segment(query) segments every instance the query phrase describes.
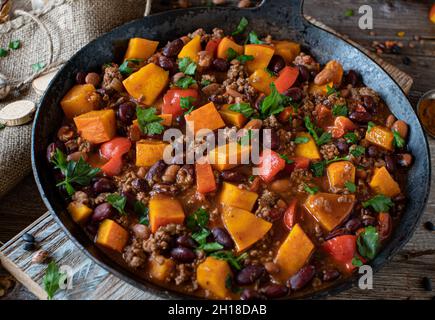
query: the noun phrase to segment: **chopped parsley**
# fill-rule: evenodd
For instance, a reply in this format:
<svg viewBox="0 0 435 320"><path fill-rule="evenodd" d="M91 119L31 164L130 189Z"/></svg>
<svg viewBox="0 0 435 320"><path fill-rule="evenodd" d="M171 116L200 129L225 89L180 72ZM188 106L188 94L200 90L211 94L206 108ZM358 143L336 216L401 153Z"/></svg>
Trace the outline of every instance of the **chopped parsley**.
<svg viewBox="0 0 435 320"><path fill-rule="evenodd" d="M393 134L394 138L393 143L395 147L399 148L403 148L405 145L405 141L400 135L397 131L393 130Z"/></svg>
<svg viewBox="0 0 435 320"><path fill-rule="evenodd" d="M259 39L257 34L253 31L252 30L249 34L248 38L248 42L251 44L263 44L264 42Z"/></svg>
<svg viewBox="0 0 435 320"><path fill-rule="evenodd" d="M161 134L164 130L164 126L160 123L164 120L156 114L156 108L152 107L148 108L142 108L138 106L136 109L137 117L140 130L146 135Z"/></svg>
<svg viewBox="0 0 435 320"><path fill-rule="evenodd" d="M5 48L0 48L0 57L6 57L8 54L9 53L8 50L4 49Z"/></svg>
<svg viewBox="0 0 435 320"><path fill-rule="evenodd" d="M111 194L106 197L106 201L111 204L113 208L114 208L122 215L126 215L125 208L127 200L125 196L120 195L116 193L112 193L114 194Z"/></svg>
<svg viewBox="0 0 435 320"><path fill-rule="evenodd" d="M338 97L339 95L339 93L335 88L328 85L326 85L327 94L328 96L333 94L336 93Z"/></svg>
<svg viewBox="0 0 435 320"><path fill-rule="evenodd" d="M376 127L375 123L374 123L371 121L369 121L368 124L367 132L369 133L372 129L375 125Z"/></svg>
<svg viewBox="0 0 435 320"><path fill-rule="evenodd" d="M278 92L274 83L270 83L271 92L262 102L260 108L260 114L263 119L265 119L271 116L279 113L283 111L284 109L284 104L285 100L282 95Z"/></svg>
<svg viewBox="0 0 435 320"><path fill-rule="evenodd" d="M353 144L357 143L358 139L356 134L353 132L349 132L344 135L344 137L347 143Z"/></svg>
<svg viewBox="0 0 435 320"><path fill-rule="evenodd" d="M246 252L237 257L230 251L220 251L218 252L212 253L211 256L217 259L226 261L233 267L237 270L241 270L242 268L240 262L244 260L249 256Z"/></svg>
<svg viewBox="0 0 435 320"><path fill-rule="evenodd" d="M311 140L307 137L300 136L302 137L296 137L294 141L297 144L305 144L309 142Z"/></svg>
<svg viewBox="0 0 435 320"><path fill-rule="evenodd" d="M196 230L204 228L206 228L208 224L209 220L209 216L208 212L204 209L203 208L199 208L193 213L187 217L186 222L186 226L191 230Z"/></svg>
<svg viewBox="0 0 435 320"><path fill-rule="evenodd" d="M233 282L233 278L232 278L231 274L228 274L225 281L225 287L231 291L232 292L236 294L241 292L242 290L241 288L236 286Z"/></svg>
<svg viewBox="0 0 435 320"><path fill-rule="evenodd" d="M244 64L245 62L254 60L254 56L250 55L240 55L236 58L239 62L240 60L240 63Z"/></svg>
<svg viewBox="0 0 435 320"><path fill-rule="evenodd" d="M244 32L246 28L248 25L248 20L244 17L242 17L235 31L233 32L232 33L233 36L238 35Z"/></svg>
<svg viewBox="0 0 435 320"><path fill-rule="evenodd" d="M358 157L364 155L365 153L365 148L363 146L359 146L359 145L357 146L353 149L350 151L350 154L354 156L354 157Z"/></svg>
<svg viewBox="0 0 435 320"><path fill-rule="evenodd" d="M266 68L268 67L264 68L264 71L268 73L271 77L274 77L275 75L275 73L268 68Z"/></svg>
<svg viewBox="0 0 435 320"><path fill-rule="evenodd" d="M148 227L149 223L149 208L146 206L140 201L136 201L134 206L134 210L137 215L138 213L139 219L139 224L147 225Z"/></svg>
<svg viewBox="0 0 435 320"><path fill-rule="evenodd" d="M59 271L59 267L57 266L56 262L52 261L48 264L47 270L46 268L45 274L42 280L43 282L44 289L46 292L49 300L53 299L53 298L55 294L59 289L60 288L60 284L65 282L67 278L66 274Z"/></svg>
<svg viewBox="0 0 435 320"><path fill-rule="evenodd" d="M196 69L197 69L197 65L188 57L184 57L178 61L179 70L185 74L186 75L191 75L191 76L195 75Z"/></svg>
<svg viewBox="0 0 435 320"><path fill-rule="evenodd" d="M19 40L13 40L15 41L11 41L8 46L10 49L15 50L19 49L21 46L21 41Z"/></svg>
<svg viewBox="0 0 435 320"><path fill-rule="evenodd" d="M211 85L211 81L210 80L202 79L200 85L201 83L201 86L205 87L209 85L210 83Z"/></svg>
<svg viewBox="0 0 435 320"><path fill-rule="evenodd" d="M289 159L287 155L281 154L279 155L281 159L285 160L286 164L293 164L294 162L294 160Z"/></svg>
<svg viewBox="0 0 435 320"><path fill-rule="evenodd" d="M196 107L192 104L195 102L196 98L189 96L187 97L181 97L180 100L180 107L185 110L186 110L184 114L186 115L191 113L194 109Z"/></svg>
<svg viewBox="0 0 435 320"><path fill-rule="evenodd" d="M311 195L312 195L316 194L319 190L319 187L315 186L311 187L309 185L305 184L304 186L304 190Z"/></svg>
<svg viewBox="0 0 435 320"><path fill-rule="evenodd" d="M246 103L242 102L240 103L232 104L229 106L229 110L240 113L247 118L250 118L255 112L255 110L251 107L249 103Z"/></svg>
<svg viewBox="0 0 435 320"><path fill-rule="evenodd" d="M355 256L352 260L352 265L356 267L360 267L364 264L363 263L360 259L359 257Z"/></svg>
<svg viewBox="0 0 435 320"><path fill-rule="evenodd" d="M238 143L242 146L244 146L249 145L252 138L252 132L250 128L238 141Z"/></svg>
<svg viewBox="0 0 435 320"><path fill-rule="evenodd" d="M314 125L309 117L310 116L305 116L304 120L305 126L308 131L315 141L318 146L320 146L327 143L331 141L332 137L332 134L328 132L322 132L323 130L314 126Z"/></svg>
<svg viewBox="0 0 435 320"><path fill-rule="evenodd" d="M332 112L333 116L347 116L348 114L348 107L345 105L334 105L332 109Z"/></svg>
<svg viewBox="0 0 435 320"><path fill-rule="evenodd" d="M40 71L45 68L45 63L41 62L37 62L39 63L32 64L31 66L33 70L35 73Z"/></svg>
<svg viewBox="0 0 435 320"><path fill-rule="evenodd" d="M323 176L324 174L325 169L328 164L339 161L349 160L347 156L343 157L336 157L330 160L324 160L313 163L310 166L311 171L313 172L314 176L319 177Z"/></svg>
<svg viewBox="0 0 435 320"><path fill-rule="evenodd" d="M355 184L349 181L346 181L345 183L345 187L347 188L349 192L354 193L356 192L357 188Z"/></svg>
<svg viewBox="0 0 435 320"><path fill-rule="evenodd" d="M119 70L123 75L127 76L133 73L140 63L143 62L143 59L127 59L120 65ZM132 64L136 66L134 68L131 66Z"/></svg>
<svg viewBox="0 0 435 320"><path fill-rule="evenodd" d="M344 14L346 17L350 17L354 16L354 10L352 9L347 9L344 13Z"/></svg>
<svg viewBox="0 0 435 320"><path fill-rule="evenodd" d="M235 59L236 59L242 63L243 64L248 61L250 61L254 60L254 57L251 55L240 55L231 47L227 49L227 61L231 61Z"/></svg>
<svg viewBox="0 0 435 320"><path fill-rule="evenodd" d="M179 87L183 89L186 89L195 84L196 84L196 80L189 76L185 76L178 80L175 84L178 88Z"/></svg>
<svg viewBox="0 0 435 320"><path fill-rule="evenodd" d="M371 207L377 212L388 212L390 209L394 204L390 198L383 195L376 195L370 199L362 203L362 204L364 208Z"/></svg>
<svg viewBox="0 0 435 320"><path fill-rule="evenodd" d="M378 232L376 228L372 226L367 226L359 235L357 239L357 245L359 254L363 257L371 260L375 257L379 249L380 244Z"/></svg>

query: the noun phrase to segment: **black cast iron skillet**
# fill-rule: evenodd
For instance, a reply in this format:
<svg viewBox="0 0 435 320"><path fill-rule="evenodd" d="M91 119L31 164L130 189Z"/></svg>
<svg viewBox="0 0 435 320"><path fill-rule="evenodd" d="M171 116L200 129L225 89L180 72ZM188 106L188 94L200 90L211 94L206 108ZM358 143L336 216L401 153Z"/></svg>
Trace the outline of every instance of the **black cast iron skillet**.
<svg viewBox="0 0 435 320"><path fill-rule="evenodd" d="M215 27L223 28L227 32L234 30L241 18L246 17L249 21L249 28L264 36L270 34L277 39L292 39L307 46L321 64L333 59L339 60L346 70L353 69L359 72L363 77L364 83L379 93L397 118L404 120L410 125L409 149L415 157L415 162L409 173L406 192L408 196L407 209L393 235L390 241L371 264L375 272L388 261L410 238L424 210L429 193L431 169L428 144L418 119L404 93L398 85L381 67L360 51L345 41L308 23L302 16L302 0L264 0L259 8L246 9L214 7L188 9L165 12L132 22L117 28L87 45L71 58L55 78L44 96L37 111L32 134L32 165L36 181L42 197L47 207L74 243L98 264L116 276L141 289L165 298L186 298L186 295L161 289L157 286L142 279L117 264L101 252L85 234L79 226L74 223L66 211L66 204L58 192L45 155L47 146L55 135L63 116L59 103L64 94L74 85L75 74L80 71L100 70L101 66L108 62L121 60L130 37L142 37L157 40L162 44L200 28L210 31ZM318 298L350 288L357 280L357 275L329 288L305 297Z"/></svg>

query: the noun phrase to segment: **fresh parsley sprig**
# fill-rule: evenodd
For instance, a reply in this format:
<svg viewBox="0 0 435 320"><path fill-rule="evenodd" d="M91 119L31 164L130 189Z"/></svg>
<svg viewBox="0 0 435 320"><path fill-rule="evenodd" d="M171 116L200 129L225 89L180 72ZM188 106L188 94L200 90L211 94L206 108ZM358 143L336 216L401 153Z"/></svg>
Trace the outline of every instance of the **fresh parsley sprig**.
<svg viewBox="0 0 435 320"><path fill-rule="evenodd" d="M246 28L248 25L248 20L244 17L242 17L235 31L233 32L232 33L233 36L238 35L244 32Z"/></svg>
<svg viewBox="0 0 435 320"><path fill-rule="evenodd" d="M393 143L396 148L402 148L404 147L406 143L405 141L400 135L397 131L393 130L393 134L394 140L393 138Z"/></svg>
<svg viewBox="0 0 435 320"><path fill-rule="evenodd" d="M185 76L178 80L175 84L178 88L179 87L183 89L186 89L193 85L194 85L197 83L196 80L189 76Z"/></svg>
<svg viewBox="0 0 435 320"><path fill-rule="evenodd" d="M255 111L251 106L249 103L239 102L241 103L232 104L229 106L229 110L240 113L247 118L250 118L255 112Z"/></svg>
<svg viewBox="0 0 435 320"><path fill-rule="evenodd" d="M357 239L357 243L358 251L361 256L371 260L375 257L380 247L379 234L376 228L372 226L367 226L359 235Z"/></svg>
<svg viewBox="0 0 435 320"><path fill-rule="evenodd" d="M227 55L227 61L231 61L235 59L236 59L242 63L243 64L247 62L247 61L251 61L254 60L254 56L250 55L239 55L232 47L228 48L226 53Z"/></svg>
<svg viewBox="0 0 435 320"><path fill-rule="evenodd" d="M156 114L156 108L152 107L148 108L144 108L137 106L136 110L139 127L142 132L147 135L161 134L164 130L164 126L160 123L164 120Z"/></svg>
<svg viewBox="0 0 435 320"><path fill-rule="evenodd" d="M116 193L112 193L114 194L111 194L106 197L106 201L111 204L113 208L114 208L122 215L126 215L125 208L127 201L126 197Z"/></svg>
<svg viewBox="0 0 435 320"><path fill-rule="evenodd" d="M185 74L186 75L191 75L191 76L195 75L197 67L196 63L192 61L189 57L184 57L178 61L179 70Z"/></svg>
<svg viewBox="0 0 435 320"><path fill-rule="evenodd" d="M322 128L317 128L311 121L310 117L305 115L304 119L304 123L307 130L313 138L317 145L320 146L325 144L331 141L332 137L332 134L328 132L323 132Z"/></svg>
<svg viewBox="0 0 435 320"><path fill-rule="evenodd" d="M348 107L345 105L337 105L337 104L333 106L332 111L333 116L347 116L348 114Z"/></svg>
<svg viewBox="0 0 435 320"><path fill-rule="evenodd" d="M391 198L387 197L383 195L376 195L370 199L362 203L362 204L364 208L371 207L377 212L388 212L394 204Z"/></svg>
<svg viewBox="0 0 435 320"><path fill-rule="evenodd" d="M187 115L191 113L194 109L196 107L192 104L195 102L196 98L189 96L187 97L181 97L180 100L180 107L184 110L186 110L184 114Z"/></svg>
<svg viewBox="0 0 435 320"><path fill-rule="evenodd" d="M264 42L260 40L257 34L255 33L257 32L251 31L249 34L248 38L248 42L251 44L263 44Z"/></svg>
<svg viewBox="0 0 435 320"><path fill-rule="evenodd" d="M249 255L245 252L239 256L235 256L233 252L229 251L217 251L219 252L212 253L211 256L217 259L227 261L231 266L237 270L241 270L242 269L241 262L246 259Z"/></svg>
<svg viewBox="0 0 435 320"><path fill-rule="evenodd" d="M44 276L42 280L43 282L44 289L46 292L49 300L53 299L54 295L58 291L60 287L60 283L61 283L65 282L66 278L66 274L59 271L59 268L56 263L57 262L51 261L48 265Z"/></svg>
<svg viewBox="0 0 435 320"><path fill-rule="evenodd" d="M119 66L119 70L123 75L128 76L138 69L140 63L144 61L143 59L127 59Z"/></svg>

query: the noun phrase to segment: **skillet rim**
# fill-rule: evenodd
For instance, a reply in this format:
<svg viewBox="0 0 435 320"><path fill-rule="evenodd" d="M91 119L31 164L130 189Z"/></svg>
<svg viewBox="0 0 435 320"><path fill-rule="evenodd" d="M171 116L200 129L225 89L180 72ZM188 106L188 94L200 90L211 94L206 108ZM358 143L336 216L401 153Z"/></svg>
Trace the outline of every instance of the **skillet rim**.
<svg viewBox="0 0 435 320"><path fill-rule="evenodd" d="M32 137L31 150L32 170L40 194L43 201L50 213L61 227L71 241L94 262L103 269L136 288L153 294L161 298L168 299L206 299L182 293L156 285L151 282L144 279L140 280L136 280L137 276L126 268L117 264L116 262L109 258L99 249L92 243L92 247L97 248L98 256L94 256L91 252L72 232L62 220L59 214L53 208L47 196L43 185L39 177L41 174L37 165L35 140L36 132L36 126L40 119L41 107L46 99L49 89L47 90L42 97L41 97L32 127ZM414 220L414 222L404 238L389 251L386 257L383 257L382 261L372 267L374 272L378 271L387 264L396 253L409 241L422 217L426 208L431 186L431 166L430 151L426 135L425 135L420 121L416 115L418 128L423 132L426 153L427 165L426 171L429 177L424 196L422 210ZM304 299L313 299L324 298L328 296L337 294L354 286L359 281L356 273L353 276L342 281L337 282L318 291L310 292L304 295L293 297L287 297L281 300ZM318 29L331 35L336 39L343 41L373 62L379 68L378 72L383 72L400 90L410 107L412 112L416 114L407 96L395 79L390 76L380 64L347 40L339 37L329 31L315 25L303 17L303 0L299 0L300 4L300 9L301 21L305 29L310 28ZM117 27L93 40L76 52L62 68L58 72L50 85L50 87L56 82L65 69L74 58L81 55L85 48L97 42L106 35L111 33L130 24L134 24L145 19L145 17L127 23ZM195 12L211 9L206 7L194 7L196 8L169 10L151 15L154 17L167 15L165 14L175 12L181 14L188 11ZM269 0L264 0L259 7L244 9L238 9L232 8L231 10L255 11L262 10L267 3L273 2ZM104 261L102 260L108 260L123 271L119 271ZM220 7L216 7L212 10L226 11L230 8Z"/></svg>

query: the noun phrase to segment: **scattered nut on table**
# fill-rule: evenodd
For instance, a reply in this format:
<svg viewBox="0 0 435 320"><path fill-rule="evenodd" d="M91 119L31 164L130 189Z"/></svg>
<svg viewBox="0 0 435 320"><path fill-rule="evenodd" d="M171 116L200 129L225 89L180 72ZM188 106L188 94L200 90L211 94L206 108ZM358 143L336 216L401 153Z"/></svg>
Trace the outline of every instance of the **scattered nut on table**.
<svg viewBox="0 0 435 320"><path fill-rule="evenodd" d="M42 250L38 250L33 256L32 259L32 263L36 264L40 264L44 263L47 259L49 255L47 251Z"/></svg>

